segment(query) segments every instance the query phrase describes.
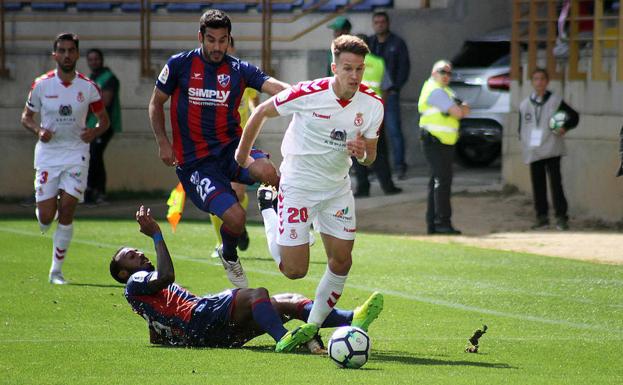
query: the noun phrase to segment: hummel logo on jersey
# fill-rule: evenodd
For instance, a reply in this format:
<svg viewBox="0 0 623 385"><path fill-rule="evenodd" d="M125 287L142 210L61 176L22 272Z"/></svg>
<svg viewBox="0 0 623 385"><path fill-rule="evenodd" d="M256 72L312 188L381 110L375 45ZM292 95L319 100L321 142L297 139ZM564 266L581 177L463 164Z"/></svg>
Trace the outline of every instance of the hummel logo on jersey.
<svg viewBox="0 0 623 385"><path fill-rule="evenodd" d="M199 88L189 88L188 91L189 100L195 104L208 103L224 103L227 101L230 91L218 90L205 89Z"/></svg>
<svg viewBox="0 0 623 385"><path fill-rule="evenodd" d="M331 117L332 116L328 115L319 114L315 112L313 112L312 115L313 116L317 118L324 119L330 119Z"/></svg>

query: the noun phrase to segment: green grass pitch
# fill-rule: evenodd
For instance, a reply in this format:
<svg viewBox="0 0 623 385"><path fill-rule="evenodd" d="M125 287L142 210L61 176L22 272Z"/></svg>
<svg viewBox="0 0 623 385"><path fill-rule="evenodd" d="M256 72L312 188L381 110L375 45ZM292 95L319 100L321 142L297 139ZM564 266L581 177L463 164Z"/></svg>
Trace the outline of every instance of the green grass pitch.
<svg viewBox="0 0 623 385"><path fill-rule="evenodd" d="M40 236L35 220L0 220L0 384L389 384L623 384L623 266L604 265L524 254L428 243L397 236L358 234L354 252L354 264L338 307L353 308L375 290L385 293L385 310L370 329L372 352L370 361L360 370L340 370L326 357L303 354L276 354L272 340L264 335L241 349L194 349L151 347L145 322L133 313L123 296L123 288L109 277L108 264L112 253L122 244L140 247L155 261L151 240L139 233L134 221L100 220L78 220L63 273L73 284L61 287L46 282L51 256L51 232ZM196 294L216 292L230 286L218 261L209 257L215 242L210 223L182 222L174 235L166 223L161 225L175 263L177 282ZM271 293L298 292L313 298L315 287L326 265L322 243L314 246L309 274L304 280L290 281L278 272L267 251L261 226L250 226L251 248L241 254L252 287L265 286ZM467 338L485 323L490 331L481 338L479 354L464 353ZM324 330L323 336L327 339L331 330Z"/></svg>

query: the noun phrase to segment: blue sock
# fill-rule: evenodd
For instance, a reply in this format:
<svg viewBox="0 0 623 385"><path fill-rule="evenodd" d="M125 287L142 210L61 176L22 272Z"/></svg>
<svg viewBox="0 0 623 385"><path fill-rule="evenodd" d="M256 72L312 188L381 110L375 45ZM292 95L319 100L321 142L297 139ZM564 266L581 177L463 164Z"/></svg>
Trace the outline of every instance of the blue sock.
<svg viewBox="0 0 623 385"><path fill-rule="evenodd" d="M252 305L252 315L255 322L277 342L287 333L287 329L283 326L282 321L272 305L270 299L265 298L255 301Z"/></svg>
<svg viewBox="0 0 623 385"><path fill-rule="evenodd" d="M235 233L230 230L223 224L221 227L220 232L222 238L223 248L223 258L228 261L233 262L237 260L238 258L236 247L237 247L238 241L240 234Z"/></svg>
<svg viewBox="0 0 623 385"><path fill-rule="evenodd" d="M353 311L345 310L333 308L323 323L321 327L324 328L336 327L343 326L347 326L351 324L353 316ZM300 310L300 315L303 320L307 320L312 308L313 301L307 301L304 305Z"/></svg>

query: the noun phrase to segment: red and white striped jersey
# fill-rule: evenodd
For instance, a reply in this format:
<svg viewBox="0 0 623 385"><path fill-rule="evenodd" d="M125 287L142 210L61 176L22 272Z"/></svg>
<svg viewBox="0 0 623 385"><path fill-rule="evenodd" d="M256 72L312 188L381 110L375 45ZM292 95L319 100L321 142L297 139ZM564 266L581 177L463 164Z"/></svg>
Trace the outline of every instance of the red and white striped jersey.
<svg viewBox="0 0 623 385"><path fill-rule="evenodd" d="M368 87L362 84L350 100L342 100L337 97L333 89L334 77L328 77L300 83L279 93L274 100L274 105L280 115L294 114L282 142L281 151L284 158L280 168L282 179L287 184L310 190L327 190L350 184L348 172L352 163L346 148L346 141L354 139L358 133L369 139L377 138L379 129L383 119L383 100Z"/></svg>
<svg viewBox="0 0 623 385"><path fill-rule="evenodd" d="M88 165L89 159L89 144L82 141L80 135L85 126L86 118L89 111L100 112L104 107L97 85L81 73L76 72L76 76L71 83L64 83L59 77L56 70L47 73L37 78L33 83L26 105L29 110L41 113L41 127L53 132L52 139L46 143L38 141L35 150L34 168L73 165Z"/></svg>

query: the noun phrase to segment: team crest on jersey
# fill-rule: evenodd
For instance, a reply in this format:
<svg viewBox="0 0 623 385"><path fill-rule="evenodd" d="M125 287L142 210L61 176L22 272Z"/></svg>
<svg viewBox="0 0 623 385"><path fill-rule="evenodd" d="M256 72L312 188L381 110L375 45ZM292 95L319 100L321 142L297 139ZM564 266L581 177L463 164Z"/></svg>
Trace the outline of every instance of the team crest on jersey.
<svg viewBox="0 0 623 385"><path fill-rule="evenodd" d="M292 239L297 239L298 237L298 235L295 229L291 229L289 237Z"/></svg>
<svg viewBox="0 0 623 385"><path fill-rule="evenodd" d="M221 87L227 87L230 81L230 76L225 74L219 74L217 77L217 79Z"/></svg>
<svg viewBox="0 0 623 385"><path fill-rule="evenodd" d="M72 106L70 105L60 105L59 108L59 115L64 116L71 116L72 114Z"/></svg>
<svg viewBox="0 0 623 385"><path fill-rule="evenodd" d="M356 116L354 120L354 125L358 127L362 126L364 122L363 117L363 113L356 113Z"/></svg>
<svg viewBox="0 0 623 385"><path fill-rule="evenodd" d="M77 101L80 103L84 102L85 100L84 94L80 91L79 93L78 91L77 97Z"/></svg>
<svg viewBox="0 0 623 385"><path fill-rule="evenodd" d="M331 139L338 141L346 141L347 134L345 130L343 130L333 129L330 135Z"/></svg>

